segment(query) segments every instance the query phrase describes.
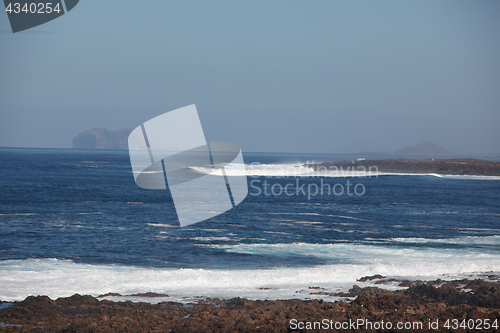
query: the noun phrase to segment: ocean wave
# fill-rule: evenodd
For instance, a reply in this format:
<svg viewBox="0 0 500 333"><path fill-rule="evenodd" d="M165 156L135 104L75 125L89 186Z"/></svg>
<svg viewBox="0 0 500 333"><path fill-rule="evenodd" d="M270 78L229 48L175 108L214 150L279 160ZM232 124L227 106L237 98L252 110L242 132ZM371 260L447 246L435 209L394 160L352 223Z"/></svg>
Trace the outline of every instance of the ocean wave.
<svg viewBox="0 0 500 333"><path fill-rule="evenodd" d="M421 238L392 238L384 241L396 243L402 243L407 244L411 243L416 244L456 244L472 246L473 245L489 245L498 246L500 252L500 235L493 235L491 236L467 236L452 238L441 239ZM500 229L479 229L482 230L494 230L500 232Z"/></svg>
<svg viewBox="0 0 500 333"><path fill-rule="evenodd" d="M363 177L376 176L376 172L369 172L365 170L354 170L354 168L342 168L338 170L322 170L318 171L302 164L251 164L249 165L245 165L247 175L256 177L260 176L277 177L330 177L334 178L339 177ZM227 176L240 175L244 170L239 166L235 166L226 170Z"/></svg>
<svg viewBox="0 0 500 333"><path fill-rule="evenodd" d="M201 296L206 297L231 298L236 296L257 299L323 298L328 296L312 295L307 291L309 286L320 286L329 292L346 291L354 284L369 285L355 281L361 277L379 274L393 278L415 280L470 278L477 277L484 273L495 274L500 271L500 252L498 248L498 236L484 237L484 240L463 237L471 244L495 245L488 250L484 248L458 248L408 247L406 243L417 242L424 243L426 239L393 239L388 241L406 246L397 246L378 244L351 244L347 243L325 244L296 243L278 244L201 245L226 251L256 255L293 256L312 256L325 259L334 259L335 264L307 267L281 267L254 269L228 269L156 268L116 265L95 265L78 263L68 260L50 259L0 260L0 299L4 301L19 301L30 295L47 295L52 298L66 297L75 293L97 295L112 292L128 295L146 292L167 293L171 301L187 302L185 297ZM459 238L448 242L459 243ZM397 288L394 284L385 288Z"/></svg>
<svg viewBox="0 0 500 333"><path fill-rule="evenodd" d="M257 177L261 176L272 177L361 177L376 176L376 174L358 170L344 169L336 171L316 171L313 169L302 164L239 164L233 163L223 168L227 176L248 176ZM222 171L219 169L215 171L211 168L201 167L191 167L194 171L205 174L209 174L222 176Z"/></svg>
<svg viewBox="0 0 500 333"><path fill-rule="evenodd" d="M402 263L409 261L421 261L423 265L439 263L446 257L453 266L455 261L463 263L470 261L471 266L478 257L482 258L486 264L494 263L496 265L490 269L500 269L500 236L467 236L458 238L444 239L407 238L377 239L369 239L355 243L333 243L329 244L296 242L292 243L273 243L222 245L210 245L210 247L222 249L228 252L257 255L276 256L309 256L323 259L340 260L351 263L360 264L368 264L373 262ZM410 246L411 244L428 246ZM460 245L459 247L444 245Z"/></svg>
<svg viewBox="0 0 500 333"><path fill-rule="evenodd" d="M455 179L464 180L468 179L475 180L500 180L499 176L454 175L430 173L406 173L384 172L379 172L375 165L373 169L357 170L349 166L345 168L341 167L336 170L316 170L303 164L242 164L232 163L224 167L225 176L230 176L271 177L283 178L292 177L354 178L366 178L384 176L429 176L447 179ZM210 174L214 176L223 176L222 169L214 169L210 167L188 167L194 171L203 174ZM151 171L147 173L162 173L157 171Z"/></svg>
<svg viewBox="0 0 500 333"><path fill-rule="evenodd" d="M407 173L379 172L375 165L373 169L357 170L352 167L340 168L336 170L317 170L299 163L285 164L240 164L232 163L224 168L225 172L227 176L244 176L259 177L259 176L284 178L289 177L322 177L331 178L354 177L361 178L385 176L431 176L446 179L459 179L463 180L467 179L476 180L500 180L500 176L452 175L431 173ZM191 168L199 173L217 175L222 176L222 172L220 169L215 172L212 168L196 167Z"/></svg>

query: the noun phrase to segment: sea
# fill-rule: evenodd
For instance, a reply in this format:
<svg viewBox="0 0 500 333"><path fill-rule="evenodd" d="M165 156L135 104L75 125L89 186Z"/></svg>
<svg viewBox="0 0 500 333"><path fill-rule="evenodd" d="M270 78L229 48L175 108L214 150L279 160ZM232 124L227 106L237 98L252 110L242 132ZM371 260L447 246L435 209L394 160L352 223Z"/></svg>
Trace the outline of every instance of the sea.
<svg viewBox="0 0 500 333"><path fill-rule="evenodd" d="M169 190L146 190L135 185L128 152L117 150L95 150L0 148L0 301L19 301L31 295L47 295L53 299L77 294L97 296L112 293L102 298L118 301L126 300L150 302L171 301L187 303L210 298L287 299L323 299L328 302L343 299L336 293L348 291L353 285L382 287L393 290L401 288L397 281L375 284L379 280L357 281L362 277L380 274L388 280L475 279L498 281L500 273L500 177L460 176L429 174L400 174L360 173L348 170L332 173L316 172L306 164L360 159L397 158L393 156L358 154L325 154L243 153L245 166L227 171L227 177L246 175L249 193L245 200L231 210L207 220L181 228ZM149 291L159 297L146 297Z"/></svg>

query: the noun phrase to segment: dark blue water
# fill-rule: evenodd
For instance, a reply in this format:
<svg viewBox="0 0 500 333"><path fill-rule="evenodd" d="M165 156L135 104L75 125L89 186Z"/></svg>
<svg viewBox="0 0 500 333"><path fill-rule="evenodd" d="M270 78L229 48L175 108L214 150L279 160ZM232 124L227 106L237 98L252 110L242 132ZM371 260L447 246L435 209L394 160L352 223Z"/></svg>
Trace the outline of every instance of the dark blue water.
<svg viewBox="0 0 500 333"><path fill-rule="evenodd" d="M293 254L288 255L235 253L220 248L198 245L273 244L301 243L318 244L351 243L356 244L384 244L391 247L389 240L397 238L418 238L443 239L467 236L487 236L500 235L500 180L455 179L430 176L385 176L366 178L270 177L247 178L260 186L265 181L285 187L288 183L304 185L327 183L332 186L339 183L363 184L366 192L362 195L317 195L310 198L296 191L295 185L289 187L291 195L251 195L257 191L251 187L249 196L237 207L212 219L183 228L179 227L175 209L168 191L142 189L135 185L127 151L99 151L32 149L0 149L0 260L40 258L68 259L79 263L188 268L252 268L333 264L343 259ZM264 164L297 163L326 160L330 156L305 154L268 154L244 153L245 163L258 162ZM439 243L429 245L416 242L408 247L433 246L455 248L486 246L475 243L467 244Z"/></svg>

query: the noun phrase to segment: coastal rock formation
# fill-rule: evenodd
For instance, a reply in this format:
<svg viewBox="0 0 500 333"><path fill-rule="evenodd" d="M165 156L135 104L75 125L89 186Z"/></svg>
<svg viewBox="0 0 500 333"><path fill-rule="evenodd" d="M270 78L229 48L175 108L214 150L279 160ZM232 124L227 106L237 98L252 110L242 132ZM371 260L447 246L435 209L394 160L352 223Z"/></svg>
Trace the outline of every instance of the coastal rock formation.
<svg viewBox="0 0 500 333"><path fill-rule="evenodd" d="M332 162L327 162L320 164L306 164L316 170L325 172L326 174L336 172L362 171L374 173L378 172L385 173L406 173L429 174L466 175L491 176L500 176L500 163L486 160L467 158L461 159L403 159L371 160Z"/></svg>
<svg viewBox="0 0 500 333"><path fill-rule="evenodd" d="M426 142L416 146L404 148L394 153L396 155L409 155L430 156L445 157L454 155L453 153L431 142Z"/></svg>
<svg viewBox="0 0 500 333"><path fill-rule="evenodd" d="M73 139L73 149L128 149L128 137L132 130L131 128L126 128L116 131L112 131L105 129L94 128L81 133Z"/></svg>
<svg viewBox="0 0 500 333"><path fill-rule="evenodd" d="M458 332L472 332L480 326L482 332L497 331L500 324L500 285L479 280L442 281L437 280L413 285L406 289L393 292L374 287L360 288L355 285L348 295L358 297L352 302L325 302L321 300L304 301L300 300L254 301L238 298L227 300L209 299L187 306L172 302L164 302L159 304L101 301L90 296L74 295L68 298L51 299L45 296L29 297L8 307L0 308L0 325L8 332L164 332L287 332L292 331L311 332L326 331L324 325L328 325L328 332L415 332L420 331L449 332L446 322L451 328L454 324L453 319L457 320ZM389 322L394 329L379 329L382 321L386 328ZM365 323L353 330L352 322L360 323L361 319ZM404 323L406 329L396 329L397 323ZM429 331L430 321L435 326ZM487 323L490 329L485 329Z"/></svg>

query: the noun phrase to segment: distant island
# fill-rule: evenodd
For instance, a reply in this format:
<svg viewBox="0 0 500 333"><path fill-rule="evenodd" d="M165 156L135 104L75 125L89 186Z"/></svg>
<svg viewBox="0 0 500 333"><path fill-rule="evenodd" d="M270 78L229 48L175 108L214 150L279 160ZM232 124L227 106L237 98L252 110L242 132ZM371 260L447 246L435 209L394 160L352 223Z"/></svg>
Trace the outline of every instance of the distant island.
<svg viewBox="0 0 500 333"><path fill-rule="evenodd" d="M451 156L455 155L455 154L431 142L426 142L415 146L404 148L393 153L395 155L410 155L431 156L436 156L440 157Z"/></svg>
<svg viewBox="0 0 500 333"><path fill-rule="evenodd" d="M467 158L439 159L430 158L426 159L403 159L370 160L345 161L339 162L328 162L320 164L308 164L306 165L320 171L323 170L327 172L331 170L358 171L366 171L386 173L403 173L432 174L470 175L493 176L500 176L500 162L494 162L486 160Z"/></svg>
<svg viewBox="0 0 500 333"><path fill-rule="evenodd" d="M73 140L73 149L128 149L128 136L134 130L130 128L126 128L116 131L112 131L105 129L94 128L94 129L85 131L77 135Z"/></svg>

